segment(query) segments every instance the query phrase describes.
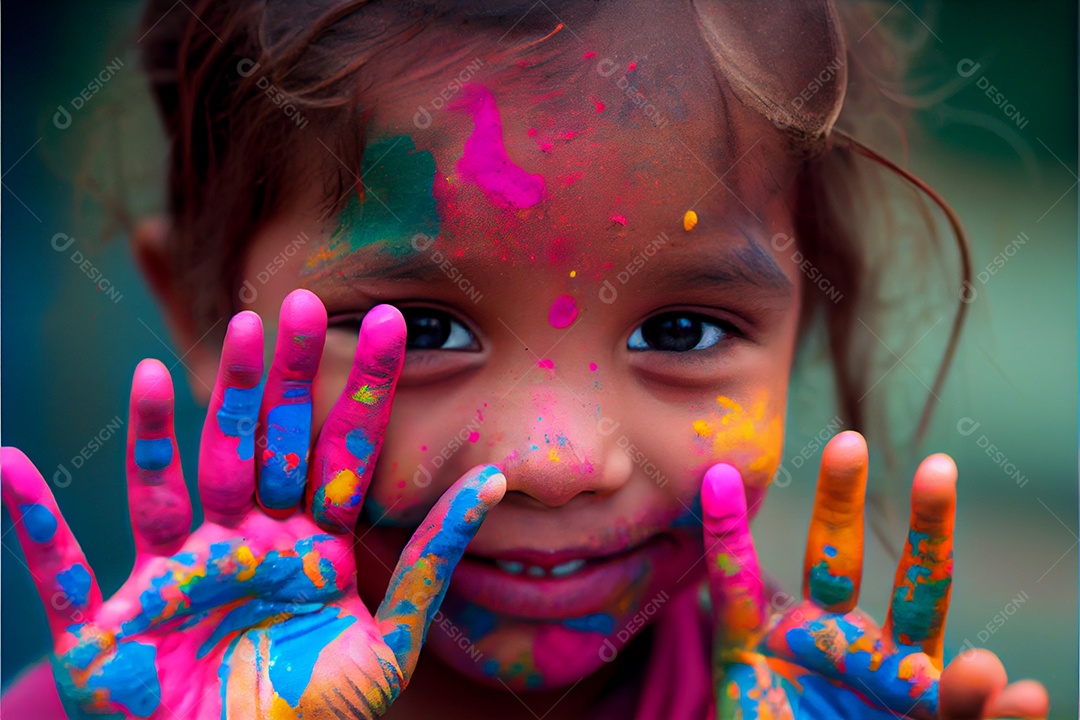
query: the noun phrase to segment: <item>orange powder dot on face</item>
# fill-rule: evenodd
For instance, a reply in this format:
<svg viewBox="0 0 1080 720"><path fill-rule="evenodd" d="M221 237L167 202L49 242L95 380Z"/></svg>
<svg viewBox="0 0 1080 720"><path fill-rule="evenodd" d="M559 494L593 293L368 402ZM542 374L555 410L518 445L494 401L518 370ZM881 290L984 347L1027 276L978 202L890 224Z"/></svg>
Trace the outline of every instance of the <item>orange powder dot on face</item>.
<svg viewBox="0 0 1080 720"><path fill-rule="evenodd" d="M713 435L714 430L711 424L704 420L698 420L693 423L694 432L701 437L709 437Z"/></svg>
<svg viewBox="0 0 1080 720"><path fill-rule="evenodd" d="M696 226L698 219L696 212L692 210L690 210L685 213L683 220L683 224L685 231L689 232Z"/></svg>

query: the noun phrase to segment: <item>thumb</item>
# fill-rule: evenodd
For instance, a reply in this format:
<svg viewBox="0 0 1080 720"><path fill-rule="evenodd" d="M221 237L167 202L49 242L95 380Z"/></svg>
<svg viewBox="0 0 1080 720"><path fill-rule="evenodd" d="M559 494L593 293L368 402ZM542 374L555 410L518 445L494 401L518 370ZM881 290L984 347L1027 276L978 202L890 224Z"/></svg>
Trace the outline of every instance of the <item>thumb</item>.
<svg viewBox="0 0 1080 720"><path fill-rule="evenodd" d="M406 546L394 571L384 600L377 610L375 618L385 641L396 656L405 684L413 671L429 625L440 606L451 575L490 509L500 502L506 490L506 477L493 466L476 467L460 479L440 498Z"/></svg>

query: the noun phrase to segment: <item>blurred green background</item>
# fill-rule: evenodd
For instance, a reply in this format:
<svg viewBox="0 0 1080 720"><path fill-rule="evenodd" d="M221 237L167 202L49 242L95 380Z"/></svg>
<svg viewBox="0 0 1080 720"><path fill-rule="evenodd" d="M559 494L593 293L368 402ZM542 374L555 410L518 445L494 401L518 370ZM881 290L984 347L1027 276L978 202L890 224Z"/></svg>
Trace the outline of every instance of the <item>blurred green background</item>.
<svg viewBox="0 0 1080 720"><path fill-rule="evenodd" d="M1006 262L973 284L978 296L923 452L950 452L961 469L954 593L946 644L950 654L969 646L987 647L1001 655L1012 677L1037 677L1050 687L1055 717L1072 717L1078 706L1077 298L1077 9L1074 2L1047 2L1036 5L951 0L939 6L936 19L922 4L898 2L889 13L918 13L933 23L922 70L954 91L917 111L925 131L912 136L908 166L951 202L972 236L977 273L999 256ZM138 83L137 70L124 45L139 11L131 2L64 3L7 5L2 33L4 103L2 253L2 443L21 447L53 481L58 500L108 595L125 579L133 556L124 496L123 460L129 377L140 358L153 355L172 367L177 384L177 435L190 483L203 415L191 400L156 306L133 265L125 242L98 243L72 197L81 147L101 140L93 110L109 102L108 84L58 127L53 116L119 55L124 62L108 83ZM793 392L785 454L792 482L774 488L754 528L764 564L790 588L797 588L819 448L801 468L793 460L833 415L819 400L827 387L819 371L807 370ZM3 514L0 611L0 669L4 683L47 651L48 630L11 528L10 516ZM880 544L870 542L861 605L881 620L887 605L895 562ZM907 360L888 373L917 409L932 375ZM901 521L889 530L893 542L902 538L907 489L896 483L880 492L890 497ZM159 136L151 117L138 115L126 121L125 132L144 133L151 148ZM102 293L72 257L78 251L116 288ZM911 358L941 347L946 323ZM1008 104L985 94L992 84ZM918 457L901 467L909 478ZM965 79L956 70L980 65ZM155 170L154 154L139 158Z"/></svg>

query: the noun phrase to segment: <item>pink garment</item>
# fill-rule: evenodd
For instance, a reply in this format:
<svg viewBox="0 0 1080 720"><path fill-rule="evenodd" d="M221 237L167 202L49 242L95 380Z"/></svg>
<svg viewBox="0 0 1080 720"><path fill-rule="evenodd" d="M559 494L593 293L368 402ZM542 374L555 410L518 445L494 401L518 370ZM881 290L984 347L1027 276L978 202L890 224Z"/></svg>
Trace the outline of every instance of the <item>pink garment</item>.
<svg viewBox="0 0 1080 720"><path fill-rule="evenodd" d="M711 618L698 600L700 585L689 588L673 599L670 608L658 618L653 636L653 647L649 658L644 682L634 720L701 720L714 717L712 693L711 647L713 632Z"/></svg>

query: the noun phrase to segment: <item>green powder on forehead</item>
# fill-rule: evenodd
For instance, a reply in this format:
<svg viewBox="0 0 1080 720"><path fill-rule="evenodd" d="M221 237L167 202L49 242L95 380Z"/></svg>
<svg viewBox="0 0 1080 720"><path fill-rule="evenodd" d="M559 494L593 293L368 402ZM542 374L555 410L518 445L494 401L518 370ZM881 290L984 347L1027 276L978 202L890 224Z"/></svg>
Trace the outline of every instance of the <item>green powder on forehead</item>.
<svg viewBox="0 0 1080 720"><path fill-rule="evenodd" d="M439 231L439 218L433 193L436 169L434 157L429 151L417 151L411 136L399 136L372 141L366 146L361 172L363 201L359 184L339 216L339 224L331 237L331 248L338 251L340 243L346 243L352 251L375 247L396 257L406 256L414 252L410 240L418 233L437 238Z"/></svg>

